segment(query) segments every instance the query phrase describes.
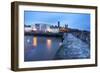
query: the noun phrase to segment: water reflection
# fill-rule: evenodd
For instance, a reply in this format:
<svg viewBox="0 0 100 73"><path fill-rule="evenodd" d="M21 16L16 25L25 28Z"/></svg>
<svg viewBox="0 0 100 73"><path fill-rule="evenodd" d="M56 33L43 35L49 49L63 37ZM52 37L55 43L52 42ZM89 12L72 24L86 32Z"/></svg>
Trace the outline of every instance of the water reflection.
<svg viewBox="0 0 100 73"><path fill-rule="evenodd" d="M51 48L52 40L51 39L47 39L46 41L46 45L49 50ZM37 37L35 35L33 38L33 47L37 47L38 43L37 41ZM31 40L26 40L29 42Z"/></svg>
<svg viewBox="0 0 100 73"><path fill-rule="evenodd" d="M31 42L30 41L30 39L27 39L27 43Z"/></svg>
<svg viewBox="0 0 100 73"><path fill-rule="evenodd" d="M25 36L24 39L24 61L35 61L46 60L50 60L54 59L56 53L59 48L59 43L61 42L61 38L56 37L52 37L38 36Z"/></svg>
<svg viewBox="0 0 100 73"><path fill-rule="evenodd" d="M47 43L47 48L50 49L51 47L52 42L51 39L47 39L46 45Z"/></svg>
<svg viewBox="0 0 100 73"><path fill-rule="evenodd" d="M37 47L37 37L35 37L37 36L33 37L33 46L36 47Z"/></svg>

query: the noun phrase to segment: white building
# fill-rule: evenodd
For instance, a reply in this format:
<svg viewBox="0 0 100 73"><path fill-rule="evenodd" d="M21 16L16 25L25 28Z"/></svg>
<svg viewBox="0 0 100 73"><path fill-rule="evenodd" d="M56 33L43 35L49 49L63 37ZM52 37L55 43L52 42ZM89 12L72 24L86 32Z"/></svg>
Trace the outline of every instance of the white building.
<svg viewBox="0 0 100 73"><path fill-rule="evenodd" d="M43 32L47 32L58 33L59 31L59 27L55 26L51 26L53 27L49 26L51 25L39 23L38 24L34 24L29 27L30 26L25 26L25 31L28 32L32 31Z"/></svg>
<svg viewBox="0 0 100 73"><path fill-rule="evenodd" d="M40 31L45 32L47 31L47 27L49 27L45 24L41 24L40 27Z"/></svg>
<svg viewBox="0 0 100 73"><path fill-rule="evenodd" d="M36 31L38 29L36 29L34 24L32 25L31 26L32 31Z"/></svg>
<svg viewBox="0 0 100 73"><path fill-rule="evenodd" d="M58 33L59 32L59 28L55 27L50 28L51 32L54 33Z"/></svg>
<svg viewBox="0 0 100 73"><path fill-rule="evenodd" d="M29 32L32 31L32 28L28 26L25 26L24 29L25 32Z"/></svg>

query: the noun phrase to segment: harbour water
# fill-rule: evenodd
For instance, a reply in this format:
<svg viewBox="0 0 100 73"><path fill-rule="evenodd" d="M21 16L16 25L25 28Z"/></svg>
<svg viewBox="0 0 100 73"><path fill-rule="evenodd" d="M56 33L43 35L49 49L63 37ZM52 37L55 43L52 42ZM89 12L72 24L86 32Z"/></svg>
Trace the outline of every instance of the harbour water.
<svg viewBox="0 0 100 73"><path fill-rule="evenodd" d="M54 37L40 36L32 36L28 35L26 36L25 34L24 41L24 61L36 61L49 60L53 60L58 49L59 49L62 39L59 37Z"/></svg>

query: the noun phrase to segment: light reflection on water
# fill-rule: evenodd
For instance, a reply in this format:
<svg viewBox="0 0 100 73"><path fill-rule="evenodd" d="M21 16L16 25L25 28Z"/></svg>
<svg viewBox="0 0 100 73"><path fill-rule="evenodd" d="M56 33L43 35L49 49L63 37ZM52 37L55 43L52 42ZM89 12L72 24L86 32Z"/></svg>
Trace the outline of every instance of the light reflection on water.
<svg viewBox="0 0 100 73"><path fill-rule="evenodd" d="M33 37L33 46L36 47L37 45L37 37Z"/></svg>
<svg viewBox="0 0 100 73"><path fill-rule="evenodd" d="M46 45L49 50L51 48L52 40L48 38L46 41ZM33 38L33 47L37 47L38 46L37 43L37 37L35 35ZM27 39L27 43L28 42L31 40Z"/></svg>
<svg viewBox="0 0 100 73"><path fill-rule="evenodd" d="M50 49L51 47L52 42L51 39L47 39L46 45L47 43L47 48Z"/></svg>
<svg viewBox="0 0 100 73"><path fill-rule="evenodd" d="M56 53L59 48L59 44L61 43L61 38L55 37L50 37L36 36L25 36L24 39L24 61L33 61L46 60L50 60L54 59L54 57Z"/></svg>

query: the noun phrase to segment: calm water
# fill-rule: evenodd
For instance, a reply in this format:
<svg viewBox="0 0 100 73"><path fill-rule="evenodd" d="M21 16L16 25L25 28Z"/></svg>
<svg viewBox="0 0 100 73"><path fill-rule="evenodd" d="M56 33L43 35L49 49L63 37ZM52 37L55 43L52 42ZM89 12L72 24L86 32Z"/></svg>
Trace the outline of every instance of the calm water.
<svg viewBox="0 0 100 73"><path fill-rule="evenodd" d="M59 49L61 42L61 38L55 37L47 37L41 36L43 37L39 36L25 36L24 39L24 61L32 61L47 60L53 60L58 49Z"/></svg>

